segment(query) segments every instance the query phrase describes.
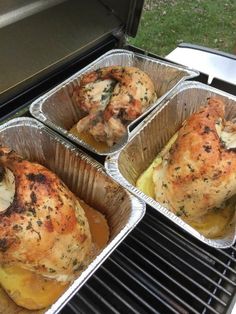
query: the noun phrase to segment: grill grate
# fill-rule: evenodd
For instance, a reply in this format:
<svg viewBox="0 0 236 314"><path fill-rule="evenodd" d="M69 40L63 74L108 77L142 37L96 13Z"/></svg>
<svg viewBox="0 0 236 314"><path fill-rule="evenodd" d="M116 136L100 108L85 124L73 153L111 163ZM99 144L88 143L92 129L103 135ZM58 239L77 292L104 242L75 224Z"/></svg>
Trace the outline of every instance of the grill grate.
<svg viewBox="0 0 236 314"><path fill-rule="evenodd" d="M236 246L222 251L209 247L188 235L149 206L144 218L135 229L96 272L92 278L83 286L77 294L64 308L61 314L81 313L184 313L222 314L227 312L232 302L236 289Z"/></svg>

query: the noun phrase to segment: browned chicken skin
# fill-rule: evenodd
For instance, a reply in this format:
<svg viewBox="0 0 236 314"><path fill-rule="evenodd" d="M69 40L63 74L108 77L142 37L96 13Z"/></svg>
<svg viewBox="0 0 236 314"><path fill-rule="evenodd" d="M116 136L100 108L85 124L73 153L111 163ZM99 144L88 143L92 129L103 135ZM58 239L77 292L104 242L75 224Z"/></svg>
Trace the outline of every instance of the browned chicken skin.
<svg viewBox="0 0 236 314"><path fill-rule="evenodd" d="M109 66L111 67L105 67L84 75L81 79L80 83L74 94L75 101L85 115L77 124L77 129L79 133L87 131L98 141L105 142L110 146L114 145L126 132L126 127L130 121L132 121L141 115L148 106L155 100L156 96L153 83L146 73L135 67Z"/></svg>
<svg viewBox="0 0 236 314"><path fill-rule="evenodd" d="M17 265L41 275L61 281L68 281L73 279L77 272L83 268L86 259L91 249L91 236L88 223L83 210L75 196L56 175L41 165L27 161L9 149L0 147L0 151L1 185L8 185L8 189L13 189L13 199L10 197L2 203L0 210L0 264L13 265Z"/></svg>
<svg viewBox="0 0 236 314"><path fill-rule="evenodd" d="M210 209L222 206L222 203L236 193L236 152L233 150L227 150L220 136L226 127L236 128L234 124L224 122L225 106L223 102L215 97L208 100L208 105L192 115L185 121L178 133L177 139L170 150L164 157L162 163L155 169L153 178L155 185L155 190L156 200L158 201L178 215L191 220L197 219L207 213Z"/></svg>

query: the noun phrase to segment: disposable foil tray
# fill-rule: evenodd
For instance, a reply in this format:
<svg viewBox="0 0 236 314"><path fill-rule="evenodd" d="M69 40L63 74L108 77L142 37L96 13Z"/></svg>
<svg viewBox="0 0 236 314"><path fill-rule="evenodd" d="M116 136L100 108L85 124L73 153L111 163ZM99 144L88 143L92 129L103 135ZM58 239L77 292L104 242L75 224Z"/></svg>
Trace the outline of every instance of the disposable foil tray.
<svg viewBox="0 0 236 314"><path fill-rule="evenodd" d="M168 62L161 61L153 58L125 50L114 49L110 51L102 56L50 91L33 102L30 107L30 112L34 117L52 128L74 142L99 155L108 155L119 150L129 141L130 131L135 124L154 108L181 82L187 79L195 77L199 74L197 71L191 70L183 66L174 65ZM81 76L86 73L93 71L99 68L113 65L130 66L137 67L146 72L154 82L154 86L159 98L139 117L129 124L126 135L122 138L120 142L108 149L102 150L96 148L68 132L82 117L81 113L73 100L73 91L79 84Z"/></svg>
<svg viewBox="0 0 236 314"><path fill-rule="evenodd" d="M33 313L57 313L79 289L111 253L136 225L143 216L145 212L145 203L132 195L105 173L103 166L79 150L69 142L36 120L31 118L16 118L0 126L0 143L13 149L28 160L40 163L56 173L69 188L73 192L81 199L104 214L108 222L110 233L109 242L101 252L88 266L55 303L48 309L41 311L33 311ZM0 313L32 313L32 311L24 310L16 305L0 287Z"/></svg>
<svg viewBox="0 0 236 314"><path fill-rule="evenodd" d="M176 132L180 127L183 121L200 107L206 105L208 97L217 96L225 102L226 106L226 119L233 121L236 117L236 97L198 82L182 82L170 96L169 101L165 100L152 112L133 130L130 141L122 150L107 157L105 163L105 167L110 175L117 181L127 189L175 223L190 234L210 246L217 248L227 248L234 244L236 238L235 217L232 222L232 226L224 237L216 239L210 239L205 237L170 211L161 205L152 198L140 191L136 186L136 182L138 178L149 166L168 141Z"/></svg>

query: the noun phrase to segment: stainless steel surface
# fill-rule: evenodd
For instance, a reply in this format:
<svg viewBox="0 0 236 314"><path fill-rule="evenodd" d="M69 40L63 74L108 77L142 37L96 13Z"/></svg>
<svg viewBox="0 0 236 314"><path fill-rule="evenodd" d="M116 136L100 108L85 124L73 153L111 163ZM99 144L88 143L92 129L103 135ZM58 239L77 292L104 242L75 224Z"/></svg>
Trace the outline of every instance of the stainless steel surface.
<svg viewBox="0 0 236 314"><path fill-rule="evenodd" d="M35 1L27 0L16 0L18 1L10 0L4 0L0 2L0 28L9 25L27 17L34 14L56 5L62 2L67 1L65 0L33 0Z"/></svg>
<svg viewBox="0 0 236 314"><path fill-rule="evenodd" d="M144 202L131 195L104 172L102 165L80 151L74 146L34 119L30 118L20 118L11 120L0 127L0 136L1 144L10 147L29 160L38 162L50 169L58 175L76 195L101 212L106 216L110 229L110 238L108 243L104 249L71 285L65 293L48 309L42 312L49 313L57 313L69 300L88 279L93 273L105 260L117 246L129 233L136 225L143 216L145 212L145 206ZM10 313L10 308L4 308L4 300L0 299L0 313Z"/></svg>
<svg viewBox="0 0 236 314"><path fill-rule="evenodd" d="M167 142L178 129L186 118L198 108L206 103L208 97L217 96L224 100L226 105L226 119L233 120L236 116L236 97L205 85L201 83L193 82L184 82L177 87L173 92L168 101L165 100L132 132L131 141L119 152L107 157L105 164L108 173L123 186L157 210L190 234L206 244L216 248L226 248L232 246L236 239L236 216L232 222L232 227L226 235L219 239L210 239L205 237L167 209L162 206L152 198L146 195L135 187L137 179L152 162Z"/></svg>
<svg viewBox="0 0 236 314"><path fill-rule="evenodd" d="M118 50L112 50L105 54L61 84L38 99L30 106L30 111L33 116L76 143L99 155L107 155L119 150L129 141L130 129L134 123L135 123L160 103L179 83L189 78L197 76L198 72L192 71L184 67L173 65L170 63L162 61L131 52L131 51L116 49ZM127 133L118 144L105 151L100 151L84 142L73 135L68 133L68 130L82 117L77 106L73 101L72 94L75 87L79 85L80 77L85 73L103 67L112 65L135 66L146 72L153 81L159 99L145 111L145 113L129 125Z"/></svg>
<svg viewBox="0 0 236 314"><path fill-rule="evenodd" d="M166 56L166 59L195 69L203 73L208 75L208 84L210 84L215 77L229 83L236 85L236 58L231 57L214 53L207 51L189 48L190 47L178 47Z"/></svg>

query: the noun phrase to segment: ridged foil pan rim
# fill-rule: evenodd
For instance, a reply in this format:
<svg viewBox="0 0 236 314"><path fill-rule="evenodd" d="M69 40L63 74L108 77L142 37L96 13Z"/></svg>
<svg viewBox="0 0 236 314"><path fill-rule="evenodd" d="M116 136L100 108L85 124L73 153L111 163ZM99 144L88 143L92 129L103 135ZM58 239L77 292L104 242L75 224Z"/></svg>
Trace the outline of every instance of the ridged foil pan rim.
<svg viewBox="0 0 236 314"><path fill-rule="evenodd" d="M123 49L111 49L111 50L102 55L98 58L83 68L78 71L67 79L35 100L34 100L29 109L31 114L37 119L44 123L53 129L69 139L73 142L100 156L107 156L112 154L122 149L126 145L129 140L132 126L138 122L162 102L162 100L167 99L169 94L182 82L187 79L190 79L199 76L199 71L195 70L183 65L174 64L167 60L165 61L161 60L145 55L131 51ZM177 84L159 98L141 115L127 126L127 133L119 143L115 145L106 152L102 152L98 151L98 150L72 134L71 134L63 128L50 121L44 114L42 111L42 105L46 98L51 96L58 91L64 86L86 72L104 58L108 57L110 55L122 54L123 53L129 54L136 57L145 58L152 60L160 64L168 66L186 72L186 75L181 78Z"/></svg>
<svg viewBox="0 0 236 314"><path fill-rule="evenodd" d="M236 96L216 88L200 82L194 81L185 81L180 83L177 87L170 92L167 98L163 99L160 103L158 107L157 107L153 110L134 128L130 134L130 141L135 136L148 124L150 120L154 118L158 112L162 110L165 106L167 106L170 100L176 95L180 92L186 90L190 88L200 88L204 90L209 91L215 92L222 96L224 96L233 100L236 101ZM114 153L118 153L120 152L116 152ZM114 155L116 154L112 154L112 156Z"/></svg>
<svg viewBox="0 0 236 314"><path fill-rule="evenodd" d="M81 274L73 283L59 298L49 309L43 312L49 314L54 314L59 312L71 298L82 286L93 274L108 257L125 238L136 226L144 216L146 211L146 205L144 201L138 198L134 195L125 189L124 190L129 198L131 206L130 215L128 220L125 226L121 230L107 245L95 258ZM0 125L0 131L9 128L17 126L29 126L35 128L37 128L43 132L47 132L51 136L64 145L67 149L71 150L78 156L97 169L97 171L101 171L105 176L109 176L109 179L117 183L115 180L106 173L104 166L88 155L66 139L37 120L33 118L29 117L20 117L18 118L14 118Z"/></svg>
<svg viewBox="0 0 236 314"><path fill-rule="evenodd" d="M234 237L232 241L226 241L222 239L210 239L205 237L192 227L186 223L166 208L152 198L148 196L134 186L126 180L120 172L119 167L119 157L122 151L120 151L106 157L104 165L107 173L128 190L135 195L169 219L191 235L207 245L217 249L226 249L230 247L235 243L236 239L236 224L235 227L235 232ZM208 91L216 92L220 95L230 98L236 102L236 96L199 82L189 81L191 82L184 82L178 85L178 87L169 95L168 100L164 99L157 108L154 109L132 132L130 141L143 130L158 113L166 106L167 106L170 99L177 95L180 91L191 88L200 88L204 89ZM236 212L235 215L236 218Z"/></svg>

